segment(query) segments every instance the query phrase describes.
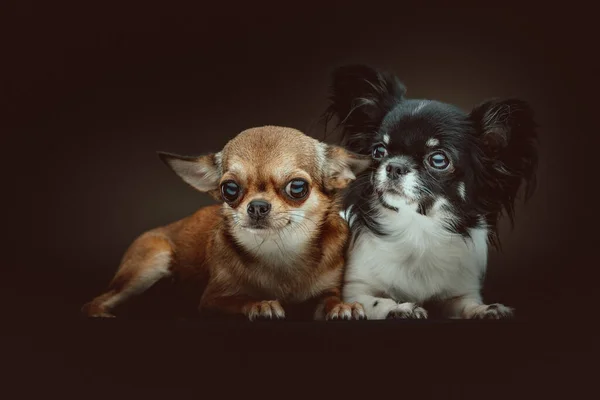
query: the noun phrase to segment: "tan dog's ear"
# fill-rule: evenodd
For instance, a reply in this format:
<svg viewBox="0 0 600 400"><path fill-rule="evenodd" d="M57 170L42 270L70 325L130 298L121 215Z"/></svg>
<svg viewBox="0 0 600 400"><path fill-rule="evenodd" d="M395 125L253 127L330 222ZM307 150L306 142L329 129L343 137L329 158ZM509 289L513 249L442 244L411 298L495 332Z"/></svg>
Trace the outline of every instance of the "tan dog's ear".
<svg viewBox="0 0 600 400"><path fill-rule="evenodd" d="M368 168L372 162L371 156L360 155L349 151L339 146L329 145L327 147L324 185L326 190L337 190L346 188L357 176Z"/></svg>
<svg viewBox="0 0 600 400"><path fill-rule="evenodd" d="M209 192L214 198L216 190L218 196L218 185L221 177L220 158L220 153L212 154L196 157L182 156L164 152L158 152L159 157L166 164L189 185L202 192Z"/></svg>

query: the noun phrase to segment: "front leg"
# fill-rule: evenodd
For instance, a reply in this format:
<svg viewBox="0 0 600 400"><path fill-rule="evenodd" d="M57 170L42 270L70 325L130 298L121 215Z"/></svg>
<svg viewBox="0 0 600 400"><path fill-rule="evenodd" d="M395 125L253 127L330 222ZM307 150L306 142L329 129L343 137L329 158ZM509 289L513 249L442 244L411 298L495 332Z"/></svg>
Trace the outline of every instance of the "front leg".
<svg viewBox="0 0 600 400"><path fill-rule="evenodd" d="M248 295L234 295L218 293L209 286L202 297L199 308L200 311L205 310L216 311L229 314L244 314L250 321L259 320L280 320L285 318L285 312L278 300L260 300Z"/></svg>
<svg viewBox="0 0 600 400"><path fill-rule="evenodd" d="M344 300L351 302L357 302L363 305L367 318L375 320L392 319L426 319L428 315L426 310L414 303L407 302L399 303L394 299L371 295L372 291L367 285L353 283L349 283L345 286L344 293Z"/></svg>
<svg viewBox="0 0 600 400"><path fill-rule="evenodd" d="M442 309L445 315L451 318L480 319L506 319L514 317L514 309L498 303L487 305L483 303L479 294L472 294L470 295L460 296L444 301Z"/></svg>
<svg viewBox="0 0 600 400"><path fill-rule="evenodd" d="M314 317L317 320L338 320L358 320L367 319L362 304L355 302L350 304L342 302L341 297L340 290L336 288L327 291L320 296L319 302Z"/></svg>

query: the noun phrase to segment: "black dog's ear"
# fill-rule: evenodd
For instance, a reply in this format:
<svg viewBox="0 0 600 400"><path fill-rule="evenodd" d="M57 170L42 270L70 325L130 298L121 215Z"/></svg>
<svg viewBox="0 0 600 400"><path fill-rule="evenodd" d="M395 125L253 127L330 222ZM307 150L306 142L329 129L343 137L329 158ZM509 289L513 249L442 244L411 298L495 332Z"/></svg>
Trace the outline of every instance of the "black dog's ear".
<svg viewBox="0 0 600 400"><path fill-rule="evenodd" d="M534 113L527 102L517 99L508 99L504 100L490 100L474 108L469 116L474 124L479 145L483 153L482 160L486 174L487 192L490 201L500 202L503 207L512 219L515 199L522 182L525 182L525 199L529 198L534 191L538 158L537 151L537 125L534 120Z"/></svg>
<svg viewBox="0 0 600 400"><path fill-rule="evenodd" d="M342 129L342 143L352 151L363 153L370 150L370 144L369 135L373 135L379 127L384 117L396 104L402 100L406 92L406 88L394 75L379 71L364 65L347 65L334 70L332 77L330 104L324 116L327 121L334 117L338 120L338 124Z"/></svg>
<svg viewBox="0 0 600 400"><path fill-rule="evenodd" d="M489 100L474 108L471 114L471 118L474 122L480 139L480 143L486 153L491 156L496 156L505 151L515 150L520 151L517 147L521 147L521 151L536 139L536 125L534 121L534 115L533 111L527 102L517 99L508 99L504 100Z"/></svg>

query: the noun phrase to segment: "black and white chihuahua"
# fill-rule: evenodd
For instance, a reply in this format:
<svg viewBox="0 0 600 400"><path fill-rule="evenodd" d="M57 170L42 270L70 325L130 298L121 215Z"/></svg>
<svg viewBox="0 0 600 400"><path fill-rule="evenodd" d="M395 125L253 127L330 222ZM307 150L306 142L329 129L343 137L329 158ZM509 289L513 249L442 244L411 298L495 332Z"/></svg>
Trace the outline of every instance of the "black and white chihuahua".
<svg viewBox="0 0 600 400"><path fill-rule="evenodd" d="M350 65L334 70L330 105L325 114L327 120L337 118L345 147L357 153L372 154L373 166L352 185L345 216L354 235L349 251L344 290L345 301L363 303L368 319L405 318L427 318L428 314L423 305L437 304L444 316L452 318L505 318L513 316L513 309L501 304L484 304L480 294L487 263L488 244L498 247L497 225L503 212L513 220L515 202L521 183L525 182L525 199L533 193L537 164L537 134L532 110L526 102L517 99L489 100L467 114L454 106L437 101L408 99L404 85L393 75L361 65Z"/></svg>

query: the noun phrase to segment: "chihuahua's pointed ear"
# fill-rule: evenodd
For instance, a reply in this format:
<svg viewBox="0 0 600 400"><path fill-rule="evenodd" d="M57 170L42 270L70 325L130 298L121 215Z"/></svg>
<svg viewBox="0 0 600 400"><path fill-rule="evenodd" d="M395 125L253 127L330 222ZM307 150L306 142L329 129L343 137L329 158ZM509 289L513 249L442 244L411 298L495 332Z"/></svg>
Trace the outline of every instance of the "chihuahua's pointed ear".
<svg viewBox="0 0 600 400"><path fill-rule="evenodd" d="M330 95L330 105L324 114L324 118L326 122L335 117L338 121L338 125L342 128L342 135L343 145L354 152L363 153L366 147L370 146L371 141L368 135L372 132L376 132L384 117L397 103L402 101L406 93L406 88L395 75L363 65L346 65L336 69L332 72Z"/></svg>
<svg viewBox="0 0 600 400"><path fill-rule="evenodd" d="M189 185L202 192L213 192L218 188L218 184L221 177L220 159L221 157L220 153L212 154L196 157L184 156L163 152L158 152L159 158L166 164L180 177Z"/></svg>
<svg viewBox="0 0 600 400"><path fill-rule="evenodd" d="M489 196L489 203L500 202L500 206L505 209L511 219L514 211L514 203L521 184L525 182L525 199L532 195L535 186L538 157L537 150L537 125L534 120L534 114L532 108L524 101L516 99L501 100L495 99L487 101L472 110L470 117L475 127L479 145L485 155L482 159L484 177L479 181L486 186L482 192L482 196Z"/></svg>
<svg viewBox="0 0 600 400"><path fill-rule="evenodd" d="M326 151L324 184L326 191L332 191L346 188L357 176L368 168L372 162L372 158L369 156L362 155L351 152L341 147L333 145L328 145Z"/></svg>
<svg viewBox="0 0 600 400"><path fill-rule="evenodd" d="M495 99L487 101L473 109L471 113L471 118L475 124L480 141L481 146L488 156L494 156L499 155L503 152L513 150L522 151L536 140L536 125L533 111L527 102L517 99L513 99L499 100Z"/></svg>

